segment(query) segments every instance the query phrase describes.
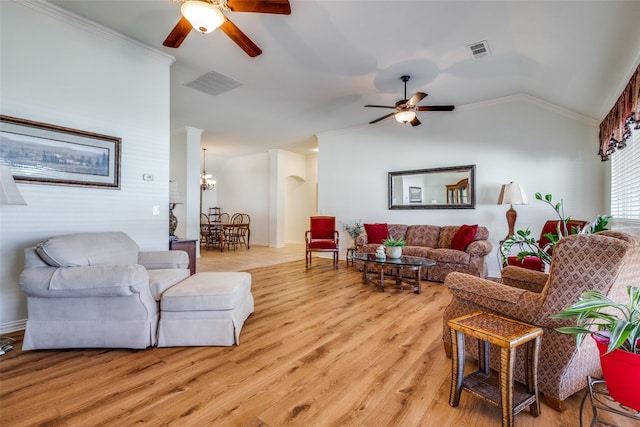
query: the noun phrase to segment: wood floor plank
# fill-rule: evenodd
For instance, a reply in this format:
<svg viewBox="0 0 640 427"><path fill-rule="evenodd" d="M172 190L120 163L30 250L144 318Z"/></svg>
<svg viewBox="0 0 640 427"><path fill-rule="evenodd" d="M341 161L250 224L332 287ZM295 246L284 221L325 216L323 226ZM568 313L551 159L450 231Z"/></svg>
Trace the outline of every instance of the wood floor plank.
<svg viewBox="0 0 640 427"><path fill-rule="evenodd" d="M284 250L255 247L234 252L204 251L197 270L215 271L259 265L251 271L255 309L242 330L239 346L158 348L142 350L97 349L21 351L22 333L11 334L17 339L15 349L0 358L0 426L58 425L62 426L127 425L173 426L193 425L232 426L485 426L500 425L500 410L464 392L457 408L448 406L451 361L444 356L441 337L443 311L452 296L441 283L424 283L422 295L391 289L384 291L361 283L361 273L341 262L337 271L329 259L315 257L311 268L306 270L300 245ZM580 393L568 400L568 411L560 414L543 405L539 419L523 412L515 417L515 426L579 426ZM611 421L622 427L633 426L632 422L618 417Z"/></svg>

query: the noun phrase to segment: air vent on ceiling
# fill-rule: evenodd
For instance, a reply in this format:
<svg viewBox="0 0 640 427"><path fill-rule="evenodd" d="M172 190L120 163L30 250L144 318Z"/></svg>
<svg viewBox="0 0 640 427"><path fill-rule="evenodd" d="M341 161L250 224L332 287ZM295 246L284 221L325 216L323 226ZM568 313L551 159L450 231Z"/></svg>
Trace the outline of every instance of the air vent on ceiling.
<svg viewBox="0 0 640 427"><path fill-rule="evenodd" d="M184 85L213 96L216 96L243 85L244 84L215 71L211 71L186 84Z"/></svg>
<svg viewBox="0 0 640 427"><path fill-rule="evenodd" d="M473 57L473 58L478 59L483 57L490 56L490 53L487 41L485 40L479 42L473 43L467 46L469 50Z"/></svg>

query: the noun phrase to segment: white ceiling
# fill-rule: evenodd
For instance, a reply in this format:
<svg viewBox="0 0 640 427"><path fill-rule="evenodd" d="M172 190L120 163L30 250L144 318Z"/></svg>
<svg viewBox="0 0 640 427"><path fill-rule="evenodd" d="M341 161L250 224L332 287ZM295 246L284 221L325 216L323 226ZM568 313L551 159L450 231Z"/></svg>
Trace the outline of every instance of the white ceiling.
<svg viewBox="0 0 640 427"><path fill-rule="evenodd" d="M203 36L193 30L179 49L162 47L162 43L180 17L180 4L167 0L52 0L52 3L176 57L171 70L171 128L189 126L205 130L201 139L209 154L225 157L261 152L271 148L303 149L314 144L316 133L364 125L389 111L363 107L366 103L392 105L403 96L403 84L398 78L404 74L411 75L407 91L409 96L419 90L430 94L420 105L452 104L459 106L524 93L599 121L607 113L640 58L640 1L587 0L583 1L560 1L304 0L291 0L292 15L224 12L240 28L264 51L260 56L251 59L220 30ZM242 86L214 97L183 85L212 70L241 82ZM489 43L491 56L475 61L466 46L484 39ZM422 126L428 126L429 117L450 113L421 112Z"/></svg>

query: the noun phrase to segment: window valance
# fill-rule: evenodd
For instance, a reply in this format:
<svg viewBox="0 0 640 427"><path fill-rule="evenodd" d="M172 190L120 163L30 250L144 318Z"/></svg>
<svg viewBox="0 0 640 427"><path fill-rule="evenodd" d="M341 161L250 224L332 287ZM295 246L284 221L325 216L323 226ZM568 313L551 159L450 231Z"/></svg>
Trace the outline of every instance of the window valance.
<svg viewBox="0 0 640 427"><path fill-rule="evenodd" d="M619 149L625 148L627 141L631 136L631 128L640 129L640 65L639 65L621 95L608 114L600 124L600 135L599 139L600 143L599 154L603 162L609 160L609 156Z"/></svg>

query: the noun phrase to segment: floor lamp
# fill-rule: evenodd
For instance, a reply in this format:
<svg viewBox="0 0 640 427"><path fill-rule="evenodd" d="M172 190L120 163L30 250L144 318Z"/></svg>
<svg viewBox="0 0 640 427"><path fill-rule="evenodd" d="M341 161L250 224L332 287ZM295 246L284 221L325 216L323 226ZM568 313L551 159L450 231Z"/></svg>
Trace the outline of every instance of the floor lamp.
<svg viewBox="0 0 640 427"><path fill-rule="evenodd" d="M506 239L515 234L514 229L517 216L517 212L513 209L513 205L525 205L529 203L525 192L521 185L517 183L511 182L511 183L502 185L497 204L509 204L510 206L506 213L506 217L509 229Z"/></svg>

